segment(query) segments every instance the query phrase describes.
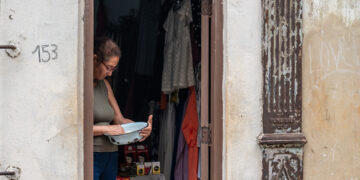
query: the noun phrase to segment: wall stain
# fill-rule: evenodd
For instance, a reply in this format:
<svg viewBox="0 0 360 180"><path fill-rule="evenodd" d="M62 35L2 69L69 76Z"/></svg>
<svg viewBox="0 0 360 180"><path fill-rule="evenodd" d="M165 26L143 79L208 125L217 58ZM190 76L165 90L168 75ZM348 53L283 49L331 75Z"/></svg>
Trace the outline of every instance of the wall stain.
<svg viewBox="0 0 360 180"><path fill-rule="evenodd" d="M360 97L357 92L360 87L360 13L354 14L355 10L360 10L359 6L359 1L336 1L332 0L326 1L314 1L307 0L305 4L306 15L304 19L303 72L303 131L311 140L304 149L305 153L304 159L305 163L304 168L304 179L349 179L359 177L360 160L360 129L357 122L360 117ZM322 164L327 164L327 166L322 166Z"/></svg>

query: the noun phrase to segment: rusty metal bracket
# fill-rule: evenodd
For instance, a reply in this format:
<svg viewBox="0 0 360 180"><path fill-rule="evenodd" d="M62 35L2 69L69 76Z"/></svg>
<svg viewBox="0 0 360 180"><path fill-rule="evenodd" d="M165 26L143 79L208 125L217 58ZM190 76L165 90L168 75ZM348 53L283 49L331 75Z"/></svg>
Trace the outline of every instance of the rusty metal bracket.
<svg viewBox="0 0 360 180"><path fill-rule="evenodd" d="M201 143L204 144L209 144L207 145L211 144L212 141L210 140L212 139L211 132L210 123L209 126L202 126L201 129Z"/></svg>
<svg viewBox="0 0 360 180"><path fill-rule="evenodd" d="M201 3L201 14L204 15L211 16L212 14L212 0L202 0Z"/></svg>

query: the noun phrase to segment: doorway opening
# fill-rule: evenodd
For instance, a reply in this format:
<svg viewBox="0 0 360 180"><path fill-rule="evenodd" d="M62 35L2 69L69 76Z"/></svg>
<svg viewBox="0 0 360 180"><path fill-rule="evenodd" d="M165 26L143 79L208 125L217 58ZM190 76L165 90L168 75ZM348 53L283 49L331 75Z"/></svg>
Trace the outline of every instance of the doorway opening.
<svg viewBox="0 0 360 180"><path fill-rule="evenodd" d="M95 38L106 35L119 45L122 53L118 66L112 76L108 78L121 111L124 116L137 122L146 121L149 114L153 114L153 133L145 142L119 147L119 166L118 173L119 177L128 177L138 174L138 165L140 161L147 162L160 162L161 176L167 179L174 179L176 173L184 175L184 169L179 171L179 165L189 164L188 153L184 155L184 146L189 152L189 145L192 141L192 150L196 149L196 158L191 160L196 163L189 166L195 167L196 179L215 179L221 175L222 132L222 120L217 118L221 117L221 109L215 110L217 108L222 108L221 96L222 62L222 41L222 27L221 11L216 13L204 13L204 1L198 0L101 0L95 0L94 4L90 3L90 13L93 9L93 22L87 23L85 18L85 30L93 23L94 33L87 33L86 38ZM195 107L191 107L190 110L195 110L196 117L190 117L192 126L196 133L192 132L192 136L184 133L182 129L185 116L189 118L187 114L191 98L195 98ZM177 59L173 56L179 56L183 58L180 72L173 73L173 64L165 63L171 59ZM166 79L174 79L185 72L185 85L179 86L167 83ZM125 156L130 154L134 166L128 166ZM222 9L221 5L215 2L213 9ZM178 161L182 156L187 157L188 162ZM91 63L88 49L86 62ZM92 152L85 154L85 161L93 158L87 158ZM85 177L91 177L89 171L85 170ZM211 6L212 1L207 1L207 9ZM178 32L180 28L189 32ZM215 47L218 47L217 51L209 51ZM92 168L92 162L90 167L85 164L85 168ZM214 61L216 56L219 61ZM213 136L208 136L211 131ZM183 49L178 47L188 47ZM179 141L183 141L181 146ZM181 37L176 36L180 33Z"/></svg>
<svg viewBox="0 0 360 180"><path fill-rule="evenodd" d="M156 176L160 179L175 179L175 175L201 177L197 170L199 161L200 136L199 125L200 100L201 50L201 2L197 0L168 1L154 0L105 0L101 1L94 1L94 38L105 36L117 43L121 50L121 57L117 68L108 79L123 116L136 122L146 122L149 114L153 114L153 128L151 136L145 142L119 146L119 161L118 177L132 177L140 175L139 168L147 166L144 174L148 174L148 169L158 162L160 166L160 175ZM196 105L191 107L191 99ZM186 132L183 127L189 127ZM156 175L159 172L151 172Z"/></svg>

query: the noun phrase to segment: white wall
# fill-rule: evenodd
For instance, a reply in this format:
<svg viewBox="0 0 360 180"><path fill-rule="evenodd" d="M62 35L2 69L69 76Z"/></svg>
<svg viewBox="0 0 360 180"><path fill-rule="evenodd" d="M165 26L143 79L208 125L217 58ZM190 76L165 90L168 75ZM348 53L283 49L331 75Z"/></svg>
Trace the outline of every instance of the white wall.
<svg viewBox="0 0 360 180"><path fill-rule="evenodd" d="M257 137L262 131L262 76L261 53L261 1L239 0L224 0L224 77L223 81L224 105L224 160L223 179L232 180L252 180L261 179L262 159L262 153L260 148L257 143Z"/></svg>
<svg viewBox="0 0 360 180"><path fill-rule="evenodd" d="M20 42L21 54L15 58L8 57L4 50L0 50L0 158L0 172L10 165L21 168L21 179L26 180L68 180L83 179L83 154L82 149L83 129L83 110L82 106L83 100L82 72L83 68L83 40L82 36L83 1L66 0L56 1L30 0L0 0L0 44L7 44L9 40ZM55 58L53 43L57 46L57 58L46 63L39 61L37 52L32 53L38 45L51 45L48 49L51 56ZM47 59L47 53L40 52L42 58ZM1 180L6 178L0 177Z"/></svg>

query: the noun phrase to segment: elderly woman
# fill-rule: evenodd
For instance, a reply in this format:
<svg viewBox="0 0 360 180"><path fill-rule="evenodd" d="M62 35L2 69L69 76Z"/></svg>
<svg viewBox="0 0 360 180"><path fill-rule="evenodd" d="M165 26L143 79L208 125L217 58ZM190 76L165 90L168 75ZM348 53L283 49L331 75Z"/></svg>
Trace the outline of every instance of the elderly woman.
<svg viewBox="0 0 360 180"><path fill-rule="evenodd" d="M117 103L109 83L105 78L112 75L112 73L119 62L120 54L120 50L116 43L108 38L95 39L94 50L94 74L93 72L94 80L94 124L93 128L94 140L94 180L114 180L116 179L118 163L118 147L110 142L103 134L115 135L122 134L125 132L120 124L130 123L134 121L124 118ZM150 135L152 128L152 116L150 115L148 119L148 127L147 127L141 131L140 135L145 137L139 141L145 140Z"/></svg>

